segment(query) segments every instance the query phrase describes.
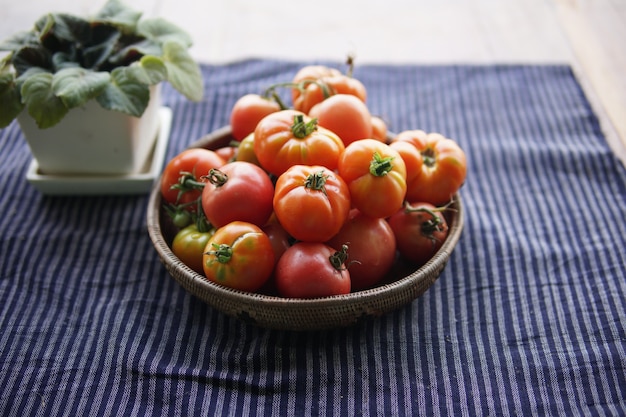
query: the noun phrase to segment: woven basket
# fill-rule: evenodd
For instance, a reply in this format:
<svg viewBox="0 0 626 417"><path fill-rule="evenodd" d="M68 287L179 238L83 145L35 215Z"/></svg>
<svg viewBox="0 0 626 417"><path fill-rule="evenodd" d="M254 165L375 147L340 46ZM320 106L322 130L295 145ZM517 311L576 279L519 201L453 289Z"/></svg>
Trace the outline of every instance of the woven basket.
<svg viewBox="0 0 626 417"><path fill-rule="evenodd" d="M209 281L188 267L172 253L170 245L176 231L162 208L159 186L157 181L151 193L147 211L147 222L149 235L161 260L170 274L181 286L207 304L228 315L265 328L289 330L317 330L341 327L352 325L361 320L382 315L409 303L424 293L435 281L442 271L460 237L463 227L463 211L460 196L456 195L447 218L449 225L449 234L439 251L423 266L416 270L398 261L389 276L381 286L344 295L310 299L295 299L244 292L224 287ZM206 136L189 146L215 149L227 145L233 139L227 126Z"/></svg>

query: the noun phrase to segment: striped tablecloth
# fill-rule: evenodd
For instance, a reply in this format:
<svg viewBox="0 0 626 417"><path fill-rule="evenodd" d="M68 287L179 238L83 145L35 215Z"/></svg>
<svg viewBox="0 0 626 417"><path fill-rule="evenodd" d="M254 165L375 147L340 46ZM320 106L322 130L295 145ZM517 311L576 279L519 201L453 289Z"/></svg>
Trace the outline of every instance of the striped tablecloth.
<svg viewBox="0 0 626 417"><path fill-rule="evenodd" d="M35 190L24 178L31 156L16 123L0 132L0 416L164 415L568 415L626 415L626 170L610 151L597 120L569 66L357 66L355 74L368 88L370 110L386 119L393 131L416 128L442 133L458 141L466 151L469 163L468 180L462 191L466 213L465 230L442 276L422 297L394 313L349 328L309 333L270 331L251 326L219 314L184 291L166 272L152 247L145 225L147 196L47 197ZM261 91L274 82L288 81L305 62L250 60L223 66L203 66L206 92L203 103L190 104L166 84L165 102L174 112L167 159L203 135L228 123L230 107L241 94Z"/></svg>

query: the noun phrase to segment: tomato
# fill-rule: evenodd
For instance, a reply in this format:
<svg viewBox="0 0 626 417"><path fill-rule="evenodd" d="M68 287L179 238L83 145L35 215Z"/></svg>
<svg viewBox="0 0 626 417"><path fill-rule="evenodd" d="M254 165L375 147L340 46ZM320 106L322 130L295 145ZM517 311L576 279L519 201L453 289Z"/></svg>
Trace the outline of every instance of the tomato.
<svg viewBox="0 0 626 417"><path fill-rule="evenodd" d="M304 94L311 83L314 83L321 78L326 77L339 76L343 74L337 69L323 65L307 65L300 68L292 80L293 85L295 86L292 90L292 101L295 109L307 113L311 106L305 109L303 107ZM324 97L322 91L322 101ZM330 96L329 90L327 95Z"/></svg>
<svg viewBox="0 0 626 417"><path fill-rule="evenodd" d="M450 201L455 193L460 189L466 178L466 155L460 146L453 140L445 137L438 133L427 133L421 130L408 130L398 134L392 141L406 141L414 145L422 155L423 161L421 173L419 180L407 190L407 200L429 202L435 205L442 205Z"/></svg>
<svg viewBox="0 0 626 417"><path fill-rule="evenodd" d="M181 152L170 160L164 169L161 179L160 188L163 199L166 203L175 204L189 204L188 208L194 212L196 206L194 203L200 196L202 192L202 185L196 186L189 184L194 182L203 183L202 176L206 175L211 169L221 167L225 162L217 153L211 150L200 148L192 148ZM191 180L187 185L181 183L181 177L185 178L185 173L188 173L187 178Z"/></svg>
<svg viewBox="0 0 626 417"><path fill-rule="evenodd" d="M365 86L357 79L346 75L340 74L336 75L326 76L301 84L301 88L293 88L292 99L294 109L308 114L312 107L333 95L338 94L347 94L355 96L365 103L367 98L367 92Z"/></svg>
<svg viewBox="0 0 626 417"><path fill-rule="evenodd" d="M371 120L372 128L372 138L380 141L386 143L388 140L387 133L388 135L388 127L385 121L381 117L377 116L372 116Z"/></svg>
<svg viewBox="0 0 626 417"><path fill-rule="evenodd" d="M406 166L399 153L386 144L373 139L363 139L354 142L347 146L340 158L338 168L339 175L343 178L348 185L353 206L370 217L388 217L401 208L403 203L406 191Z"/></svg>
<svg viewBox="0 0 626 417"><path fill-rule="evenodd" d="M310 117L317 118L319 125L329 129L340 137L346 146L356 140L362 139L371 138L373 132L372 123L372 117L365 103L355 96L347 94L336 94L326 99L312 107L309 113Z"/></svg>
<svg viewBox="0 0 626 417"><path fill-rule="evenodd" d="M238 148L239 147L233 146L224 146L215 150L215 152L226 162L224 163L235 161Z"/></svg>
<svg viewBox="0 0 626 417"><path fill-rule="evenodd" d="M337 135L329 130L317 125L314 120L300 112L292 110L284 110L267 116L258 123L254 135L254 151L262 167L269 172L277 176L281 175L291 166L300 164L305 165L322 165L331 170L336 169L339 157L345 148L343 143Z"/></svg>
<svg viewBox="0 0 626 417"><path fill-rule="evenodd" d="M270 221L261 228L268 236L274 249L275 259L277 261L291 245L291 237L280 223L276 221Z"/></svg>
<svg viewBox="0 0 626 417"><path fill-rule="evenodd" d="M394 234L388 222L382 218L374 218L365 215L356 209L352 209L340 232L326 243L337 250L341 249L343 244L347 244L349 248L348 257L346 263L350 274L353 291L369 288L380 282L390 270L395 260L396 252L396 242Z"/></svg>
<svg viewBox="0 0 626 417"><path fill-rule="evenodd" d="M348 216L350 208L350 199L349 190L344 180L330 170L322 166L294 165L279 177L276 183L273 204L275 214L279 222L292 237L301 241L315 241L322 242L328 240L340 230Z"/></svg>
<svg viewBox="0 0 626 417"><path fill-rule="evenodd" d="M258 159L254 151L254 133L251 133L242 140L239 144L237 154L235 160L238 161L249 162L254 164L260 166Z"/></svg>
<svg viewBox="0 0 626 417"><path fill-rule="evenodd" d="M425 264L440 248L448 235L448 226L445 218L442 213L442 209L438 208L431 204L422 202L418 203L408 204L393 215L388 220L396 238L397 246L398 250L403 257L408 260L419 265Z"/></svg>
<svg viewBox="0 0 626 417"><path fill-rule="evenodd" d="M344 264L346 253L337 251L324 243L316 242L298 242L289 248L277 262L275 273L275 283L280 294L285 297L296 298L311 298L345 294L349 294L351 287L350 274Z"/></svg>
<svg viewBox="0 0 626 417"><path fill-rule="evenodd" d="M267 115L280 110L280 105L275 101L256 94L246 94L238 99L232 107L230 115L230 125L232 130L232 134L235 139L239 141L243 140L247 135L253 132L258 122Z"/></svg>
<svg viewBox="0 0 626 417"><path fill-rule="evenodd" d="M201 274L203 273L203 255L206 245L215 231L214 229L204 231L200 231L195 223L193 223L182 229L175 235L171 247L172 251L182 262L195 271Z"/></svg>
<svg viewBox="0 0 626 417"><path fill-rule="evenodd" d="M202 207L208 221L215 227L221 227L235 220L245 221L261 226L265 224L273 212L273 201L274 187L268 175L259 166L246 162L236 161L227 164L218 169L212 169L208 174L208 180L202 193Z"/></svg>
<svg viewBox="0 0 626 417"><path fill-rule="evenodd" d="M256 291L264 285L272 273L275 261L271 243L267 235L257 226L251 223L235 221L216 230L204 249L203 262L204 273L208 280L235 289L252 292Z"/></svg>
<svg viewBox="0 0 626 417"><path fill-rule="evenodd" d="M406 166L406 173L407 195L409 190L418 187L422 171L423 159L421 154L414 145L405 141L393 141L388 145L399 153Z"/></svg>

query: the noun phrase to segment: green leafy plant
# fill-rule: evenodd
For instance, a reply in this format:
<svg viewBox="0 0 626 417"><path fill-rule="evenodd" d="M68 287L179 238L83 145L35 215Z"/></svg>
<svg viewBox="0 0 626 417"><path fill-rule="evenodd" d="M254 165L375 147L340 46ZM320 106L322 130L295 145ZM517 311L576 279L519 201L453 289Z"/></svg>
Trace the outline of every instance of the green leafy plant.
<svg viewBox="0 0 626 417"><path fill-rule="evenodd" d="M63 13L49 13L37 20L32 30L18 33L0 44L0 51L10 51L0 62L0 127L6 127L25 108L40 128L52 127L60 121L70 109L81 106L94 98L104 108L140 117L149 103L150 86L166 81L191 101L198 101L202 99L203 82L199 67L187 52L192 43L188 34L175 25L161 18L141 19L141 13L130 9L118 0L109 0L93 18L86 19Z"/></svg>

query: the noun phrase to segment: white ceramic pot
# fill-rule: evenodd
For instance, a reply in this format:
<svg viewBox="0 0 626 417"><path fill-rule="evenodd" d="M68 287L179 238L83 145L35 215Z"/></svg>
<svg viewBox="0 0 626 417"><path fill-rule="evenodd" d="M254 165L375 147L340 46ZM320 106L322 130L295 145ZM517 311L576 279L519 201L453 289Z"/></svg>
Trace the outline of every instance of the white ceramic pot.
<svg viewBox="0 0 626 417"><path fill-rule="evenodd" d="M138 118L119 112L104 109L93 99L83 107L73 109L56 125L47 129L39 129L34 121L25 110L18 117L18 122L24 134L31 151L38 164L40 173L48 175L125 175L140 172L144 167L154 145L159 130L159 111L161 104L160 85L151 87L150 102L142 117Z"/></svg>

